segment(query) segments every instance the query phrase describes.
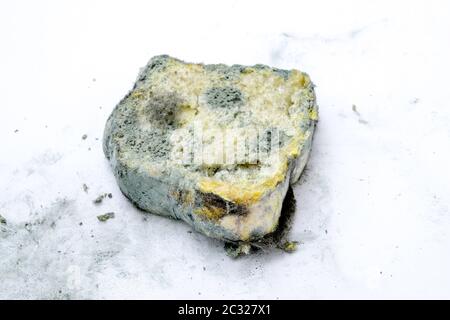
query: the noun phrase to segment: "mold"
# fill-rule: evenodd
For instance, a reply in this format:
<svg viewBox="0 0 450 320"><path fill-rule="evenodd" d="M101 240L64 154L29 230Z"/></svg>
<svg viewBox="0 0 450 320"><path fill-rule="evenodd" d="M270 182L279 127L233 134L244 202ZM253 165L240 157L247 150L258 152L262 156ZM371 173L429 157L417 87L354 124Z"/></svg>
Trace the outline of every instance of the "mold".
<svg viewBox="0 0 450 320"><path fill-rule="evenodd" d="M239 89L232 87L213 87L208 90L205 94L206 96L206 100L209 106L213 108L235 108L240 106L243 104L244 98L242 93Z"/></svg>
<svg viewBox="0 0 450 320"><path fill-rule="evenodd" d="M179 110L182 101L176 94L169 92L171 93L159 94L151 95L148 100L144 107L144 112L149 122L161 128L167 128L167 126L171 127L176 125L176 114Z"/></svg>

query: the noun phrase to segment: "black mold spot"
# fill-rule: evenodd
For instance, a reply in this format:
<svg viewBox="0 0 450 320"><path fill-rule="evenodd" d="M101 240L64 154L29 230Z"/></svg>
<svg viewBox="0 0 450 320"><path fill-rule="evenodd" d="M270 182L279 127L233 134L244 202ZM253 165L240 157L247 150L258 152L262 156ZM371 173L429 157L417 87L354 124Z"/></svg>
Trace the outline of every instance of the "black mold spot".
<svg viewBox="0 0 450 320"><path fill-rule="evenodd" d="M248 210L246 206L237 204L226 200L215 194L211 193L200 193L200 198L203 206L209 207L213 207L221 209L225 211L229 215L244 215L248 213Z"/></svg>

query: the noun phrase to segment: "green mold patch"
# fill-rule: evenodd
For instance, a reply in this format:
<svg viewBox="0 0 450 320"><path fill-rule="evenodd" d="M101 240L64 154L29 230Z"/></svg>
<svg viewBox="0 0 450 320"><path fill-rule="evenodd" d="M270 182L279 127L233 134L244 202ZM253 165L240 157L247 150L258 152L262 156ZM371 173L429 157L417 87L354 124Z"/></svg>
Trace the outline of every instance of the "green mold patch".
<svg viewBox="0 0 450 320"><path fill-rule="evenodd" d="M242 93L239 89L232 87L212 87L205 93L208 105L209 105L213 108L235 108L240 106L243 104L244 98Z"/></svg>

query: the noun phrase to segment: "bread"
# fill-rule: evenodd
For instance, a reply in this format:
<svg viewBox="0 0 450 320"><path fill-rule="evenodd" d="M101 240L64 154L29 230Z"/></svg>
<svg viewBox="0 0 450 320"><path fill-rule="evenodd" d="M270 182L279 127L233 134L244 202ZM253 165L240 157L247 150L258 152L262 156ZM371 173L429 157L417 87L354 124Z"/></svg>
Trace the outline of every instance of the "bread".
<svg viewBox="0 0 450 320"><path fill-rule="evenodd" d="M313 83L307 74L296 70L281 70L263 65L247 66L236 65L228 66L222 64L208 65L187 63L165 55L153 57L141 71L133 88L117 105L107 121L104 133L103 146L105 155L110 162L121 191L138 207L149 212L184 220L196 230L208 236L231 242L248 242L260 239L276 230L279 221L283 200L289 186L297 181L307 161L318 116Z"/></svg>

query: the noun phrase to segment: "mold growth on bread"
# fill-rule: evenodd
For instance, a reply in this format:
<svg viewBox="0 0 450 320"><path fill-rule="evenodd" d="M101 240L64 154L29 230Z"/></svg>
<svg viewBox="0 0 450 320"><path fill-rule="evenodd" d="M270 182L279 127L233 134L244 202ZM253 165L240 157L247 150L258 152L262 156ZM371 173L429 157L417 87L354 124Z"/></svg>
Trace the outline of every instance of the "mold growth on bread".
<svg viewBox="0 0 450 320"><path fill-rule="evenodd" d="M308 159L317 116L317 108L313 84L308 75L297 70L282 70L262 65L246 66L238 65L228 66L223 64L207 65L189 63L164 55L152 58L141 71L131 92L126 95L113 111L106 124L103 143L104 152L111 164L120 188L127 197L143 210L184 220L196 230L208 236L231 242L242 242L257 241L274 232L279 224L282 205L289 186L297 181Z"/></svg>

